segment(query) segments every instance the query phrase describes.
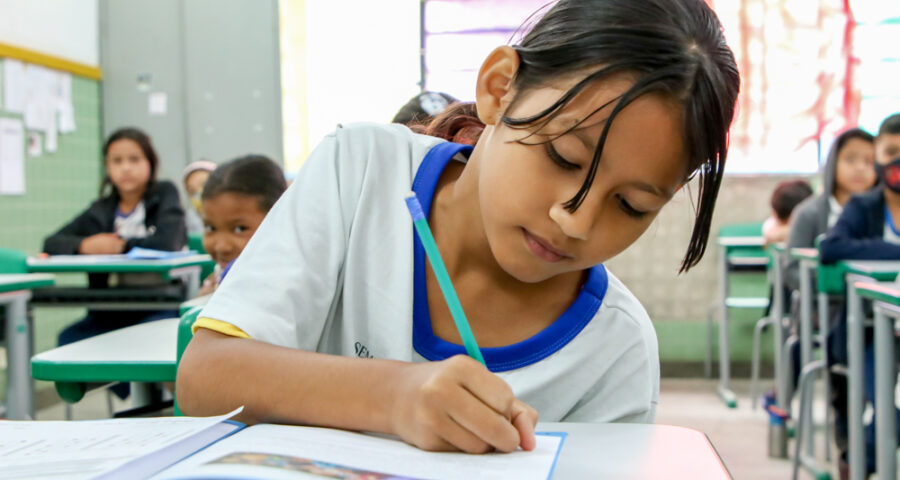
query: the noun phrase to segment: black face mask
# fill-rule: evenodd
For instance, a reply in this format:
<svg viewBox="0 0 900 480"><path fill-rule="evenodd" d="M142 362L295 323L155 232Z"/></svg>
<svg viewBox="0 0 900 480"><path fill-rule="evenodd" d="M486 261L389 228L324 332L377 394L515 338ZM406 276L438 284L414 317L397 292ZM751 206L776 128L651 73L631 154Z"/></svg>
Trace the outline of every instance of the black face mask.
<svg viewBox="0 0 900 480"><path fill-rule="evenodd" d="M900 157L896 158L886 165L876 164L876 172L879 179L891 190L897 193L900 193Z"/></svg>

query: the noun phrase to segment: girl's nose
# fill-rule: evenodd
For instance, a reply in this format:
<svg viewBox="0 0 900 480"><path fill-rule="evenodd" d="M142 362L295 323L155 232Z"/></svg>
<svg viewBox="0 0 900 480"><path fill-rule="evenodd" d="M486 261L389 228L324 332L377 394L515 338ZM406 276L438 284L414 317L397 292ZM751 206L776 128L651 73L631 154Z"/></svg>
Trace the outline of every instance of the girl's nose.
<svg viewBox="0 0 900 480"><path fill-rule="evenodd" d="M550 218L558 225L566 236L582 240L588 240L596 215L588 210L591 210L584 202L575 212L571 212L561 203L555 203L551 208L549 214Z"/></svg>

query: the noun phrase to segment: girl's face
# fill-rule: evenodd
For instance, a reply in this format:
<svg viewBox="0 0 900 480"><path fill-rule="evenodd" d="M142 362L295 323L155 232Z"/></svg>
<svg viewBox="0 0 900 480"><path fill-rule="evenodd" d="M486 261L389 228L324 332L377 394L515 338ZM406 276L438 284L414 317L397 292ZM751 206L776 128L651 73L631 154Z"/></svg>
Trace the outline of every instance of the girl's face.
<svg viewBox="0 0 900 480"><path fill-rule="evenodd" d="M135 141L128 139L119 139L111 144L108 148L105 163L106 169L112 183L121 195L136 194L142 194L146 188L150 178L151 166L143 151Z"/></svg>
<svg viewBox="0 0 900 480"><path fill-rule="evenodd" d="M259 200L254 196L230 192L225 192L211 198L203 199L203 213L205 229L203 239L203 247L212 257L216 263L223 267L236 258L244 248L265 217L265 213L259 207Z"/></svg>
<svg viewBox="0 0 900 480"><path fill-rule="evenodd" d="M850 195L861 193L871 188L875 181L874 157L875 149L872 143L859 138L852 138L847 141L838 154L835 175L835 183L838 189Z"/></svg>
<svg viewBox="0 0 900 480"><path fill-rule="evenodd" d="M644 94L617 115L606 140L593 183L583 202L575 212L569 212L563 205L572 198L583 184L605 122L614 105L592 112L625 92L631 85L631 80L621 77L607 80L586 88L545 127L539 129L515 130L492 118L473 154L479 169L479 195L481 214L488 242L495 258L507 273L523 282L538 282L563 273L582 270L601 263L621 252L639 238L685 180L688 166L683 136L682 107L658 94ZM500 111L513 118L529 117L548 107L575 83L577 79L567 84L527 91L509 107L512 94L497 103ZM544 145L525 145L515 142L532 133L525 143L545 142L587 117L580 127Z"/></svg>

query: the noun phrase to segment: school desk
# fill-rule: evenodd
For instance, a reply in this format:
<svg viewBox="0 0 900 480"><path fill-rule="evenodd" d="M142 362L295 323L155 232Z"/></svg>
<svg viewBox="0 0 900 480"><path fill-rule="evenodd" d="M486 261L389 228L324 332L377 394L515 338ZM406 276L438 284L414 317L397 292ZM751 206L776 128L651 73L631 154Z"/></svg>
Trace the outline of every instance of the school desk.
<svg viewBox="0 0 900 480"><path fill-rule="evenodd" d="M649 424L622 424L554 423L540 422L537 426L538 431L554 431L567 433L553 476L554 480L598 478L641 480L670 478L699 480L730 479L731 475L706 435L698 431L684 427Z"/></svg>
<svg viewBox="0 0 900 480"><path fill-rule="evenodd" d="M116 289L106 289L93 291L89 288L85 288L81 297L76 290L72 296L69 290L64 301L53 298L53 290L46 291L47 297L36 299L35 303L44 306L74 306L95 309L114 309L153 310L178 309L183 300L195 298L200 286L202 269L214 263L209 255L199 254L169 259L137 260L128 259L123 255L69 255L40 258L28 257L26 266L30 272L41 273L152 273L160 275L163 280L182 279L186 288L183 295L166 303L161 303L150 298L145 300L140 298L141 289L131 289L130 295L139 294L134 298L116 299Z"/></svg>
<svg viewBox="0 0 900 480"><path fill-rule="evenodd" d="M179 318L172 318L134 325L89 338L40 353L31 358L32 375L35 379L55 382L55 387L61 398L72 404L82 399L90 383L141 382L132 386L132 405L138 407L150 403L145 387L152 382L174 382L176 377L176 353Z"/></svg>
<svg viewBox="0 0 900 480"><path fill-rule="evenodd" d="M853 286L858 296L874 302L874 338L876 403L875 408L877 471L880 478L897 478L896 452L897 448L895 400L895 390L897 379L895 349L896 321L900 316L900 288L895 284L877 284L857 282Z"/></svg>
<svg viewBox="0 0 900 480"><path fill-rule="evenodd" d="M27 313L27 303L31 296L31 289L52 286L54 282L52 275L44 274L0 274L0 304L6 308L7 384L7 418L14 420L22 420L32 418L34 414L34 399L33 383L30 377L27 360L30 356L32 332Z"/></svg>
<svg viewBox="0 0 900 480"><path fill-rule="evenodd" d="M840 261L838 266L845 278L847 307L848 391L848 433L849 439L848 458L851 480L863 480L865 473L865 457L863 423L864 397L864 352L865 348L864 331L864 316L861 297L857 293L855 286L857 282L871 283L876 282L893 281L900 272L900 261Z"/></svg>
<svg viewBox="0 0 900 480"><path fill-rule="evenodd" d="M717 239L719 254L718 259L720 275L720 292L719 359L720 381L716 392L729 408L735 408L737 404L736 396L730 388L730 357L728 333L728 314L729 308L765 308L768 304L768 298L752 298L730 297L728 277L729 267L765 267L769 262L769 258L762 249L765 242L763 236L726 236L720 235Z"/></svg>

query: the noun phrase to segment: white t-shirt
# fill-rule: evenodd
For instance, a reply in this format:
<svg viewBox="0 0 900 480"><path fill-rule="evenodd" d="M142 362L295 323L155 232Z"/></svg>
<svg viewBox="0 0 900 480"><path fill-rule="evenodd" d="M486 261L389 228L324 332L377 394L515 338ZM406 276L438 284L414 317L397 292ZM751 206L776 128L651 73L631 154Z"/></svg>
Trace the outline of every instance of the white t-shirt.
<svg viewBox="0 0 900 480"><path fill-rule="evenodd" d="M146 216L146 212L143 201L140 201L130 213L124 214L117 208L115 213L114 226L116 232L122 239L145 238L150 234L145 224Z"/></svg>
<svg viewBox="0 0 900 480"><path fill-rule="evenodd" d="M417 134L400 125L357 124L335 130L315 149L290 188L272 209L200 316L233 324L255 339L286 347L353 357L380 358L414 362L440 360L465 352L464 348L433 335L427 304L423 253L403 198L413 187L427 214L439 176L452 158L465 160L472 148ZM580 295L560 318L536 336L511 346L481 349L489 369L509 383L518 398L537 409L543 421L612 422L654 422L658 399L659 369L657 338L647 313L625 286L601 265L592 268Z"/></svg>
<svg viewBox="0 0 900 480"><path fill-rule="evenodd" d="M829 229L835 225L842 211L843 207L837 200L834 196L829 196L828 199L829 207L829 211L827 221L827 225Z"/></svg>

